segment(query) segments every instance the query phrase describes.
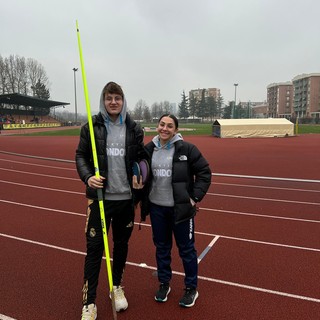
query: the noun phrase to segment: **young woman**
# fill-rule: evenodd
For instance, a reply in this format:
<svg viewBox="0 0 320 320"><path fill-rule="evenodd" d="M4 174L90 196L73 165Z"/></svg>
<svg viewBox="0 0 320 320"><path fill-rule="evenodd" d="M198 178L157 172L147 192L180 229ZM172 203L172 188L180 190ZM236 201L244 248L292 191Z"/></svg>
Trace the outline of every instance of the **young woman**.
<svg viewBox="0 0 320 320"><path fill-rule="evenodd" d="M194 217L196 213L196 203L203 199L211 183L211 171L208 163L196 146L183 140L182 136L178 132L178 121L176 117L170 114L166 114L160 117L157 128L158 135L149 143L145 147L150 155L152 176L148 187L148 199L142 204L142 214L146 215L150 213L154 243L156 248L156 256L158 276L160 286L155 296L155 300L159 302L165 302L170 291L170 281L172 277L171 262L172 234L173 234L183 263L185 275L184 281L185 285L185 292L179 303L183 307L192 307L198 297L197 282L198 268L194 234Z"/></svg>

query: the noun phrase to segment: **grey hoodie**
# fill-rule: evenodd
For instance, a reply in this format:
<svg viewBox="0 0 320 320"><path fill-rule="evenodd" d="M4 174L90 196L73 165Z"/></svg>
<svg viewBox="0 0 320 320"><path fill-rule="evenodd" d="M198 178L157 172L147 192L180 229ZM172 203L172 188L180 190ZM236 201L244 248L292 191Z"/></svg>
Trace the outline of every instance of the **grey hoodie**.
<svg viewBox="0 0 320 320"><path fill-rule="evenodd" d="M173 192L172 187L172 162L175 149L174 143L183 139L180 133L174 135L166 145L162 146L160 145L159 136L155 136L152 140L155 146L154 151L152 155L151 167L153 176L151 190L149 195L149 199L152 203L163 206L172 207L174 206Z"/></svg>
<svg viewBox="0 0 320 320"><path fill-rule="evenodd" d="M133 198L128 180L125 163L125 156L126 148L125 144L126 138L126 127L125 122L127 105L125 97L123 97L123 107L118 117L115 121L112 121L107 112L104 103L103 91L100 97L100 111L103 117L107 131L106 142L107 165L108 171L108 175L106 178L105 200L124 200Z"/></svg>

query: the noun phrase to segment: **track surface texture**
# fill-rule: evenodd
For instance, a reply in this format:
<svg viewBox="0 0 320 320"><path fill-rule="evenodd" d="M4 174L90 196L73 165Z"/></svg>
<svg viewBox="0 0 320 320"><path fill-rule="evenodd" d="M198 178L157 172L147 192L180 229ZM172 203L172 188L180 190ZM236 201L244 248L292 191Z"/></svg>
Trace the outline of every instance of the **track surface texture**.
<svg viewBox="0 0 320 320"><path fill-rule="evenodd" d="M158 283L155 273L155 249L153 245L149 217L139 230L139 211L136 215L136 224L129 246L129 253L123 284L129 307L126 311L118 314L118 320L136 319L165 320L217 319L236 320L320 320L320 135L302 135L289 138L221 139L208 136L186 136L185 140L195 143L209 162L213 173L211 186L207 195L199 205L199 211L196 217L196 243L199 265L199 298L193 308L183 309L177 304L183 293L183 268L175 247L172 253L172 268L174 273L171 285L172 290L166 303L158 303L153 299ZM84 194L84 185L79 179L75 169L74 158L79 137L33 137L10 135L0 135L0 319L33 320L81 319L81 311L83 267L86 247L84 232L87 201ZM97 295L98 319L112 319L112 311L109 297L106 265L103 260ZM151 141L151 137L146 137L145 142Z"/></svg>

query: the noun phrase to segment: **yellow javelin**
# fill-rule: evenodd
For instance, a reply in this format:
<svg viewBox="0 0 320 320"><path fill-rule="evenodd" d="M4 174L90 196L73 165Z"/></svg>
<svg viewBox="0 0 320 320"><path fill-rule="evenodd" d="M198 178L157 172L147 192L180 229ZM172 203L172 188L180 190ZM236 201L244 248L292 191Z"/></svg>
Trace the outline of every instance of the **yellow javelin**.
<svg viewBox="0 0 320 320"><path fill-rule="evenodd" d="M84 65L80 35L78 24L78 21L76 21L77 34L79 51L84 91L86 106L90 135L94 163L95 173L96 178L100 178L99 168L98 163L95 140L93 127L92 120L90 104L87 85L86 76ZM102 189L97 189L97 192L99 204L101 221L103 237L105 253L106 257L106 264L108 276L110 290L112 302L113 316L114 320L118 319L117 318L113 288L112 270L111 267L109 249L106 224L105 219L104 205L103 198Z"/></svg>

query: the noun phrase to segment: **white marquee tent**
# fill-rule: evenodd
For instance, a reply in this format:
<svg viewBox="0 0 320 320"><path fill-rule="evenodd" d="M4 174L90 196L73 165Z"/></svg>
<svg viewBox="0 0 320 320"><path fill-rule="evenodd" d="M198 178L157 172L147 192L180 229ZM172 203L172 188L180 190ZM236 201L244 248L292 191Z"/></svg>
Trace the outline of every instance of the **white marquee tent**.
<svg viewBox="0 0 320 320"><path fill-rule="evenodd" d="M256 137L281 137L294 136L294 124L288 120L284 118L261 118L255 119L218 119L214 121L213 126L213 136L224 138L239 137L243 138Z"/></svg>

